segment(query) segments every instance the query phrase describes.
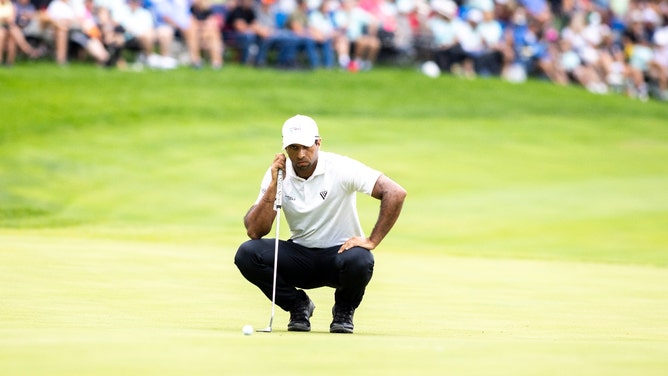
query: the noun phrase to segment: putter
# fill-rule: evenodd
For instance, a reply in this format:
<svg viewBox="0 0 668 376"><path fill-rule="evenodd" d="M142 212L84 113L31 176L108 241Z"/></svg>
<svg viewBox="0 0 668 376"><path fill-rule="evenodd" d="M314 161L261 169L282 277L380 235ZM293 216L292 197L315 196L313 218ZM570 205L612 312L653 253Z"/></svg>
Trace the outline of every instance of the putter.
<svg viewBox="0 0 668 376"><path fill-rule="evenodd" d="M271 315L269 325L265 328L256 330L259 332L272 333L272 327L275 311L276 283L277 273L279 237L280 217L280 212L282 204L282 194L283 172L279 169L278 171L277 188L274 206L274 210L276 211L276 229L274 253L273 283L272 290L272 300Z"/></svg>

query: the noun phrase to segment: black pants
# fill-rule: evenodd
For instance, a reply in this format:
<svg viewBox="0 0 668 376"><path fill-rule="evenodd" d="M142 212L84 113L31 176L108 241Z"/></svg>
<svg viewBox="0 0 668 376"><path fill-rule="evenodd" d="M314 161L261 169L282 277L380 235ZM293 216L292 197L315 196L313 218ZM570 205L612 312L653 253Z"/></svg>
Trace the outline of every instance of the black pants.
<svg viewBox="0 0 668 376"><path fill-rule="evenodd" d="M490 50L478 55L473 58L474 64L474 68L477 74L484 75L498 76L501 74L503 65L503 54L499 51Z"/></svg>
<svg viewBox="0 0 668 376"><path fill-rule="evenodd" d="M289 311L297 301L302 300L304 293L296 288L311 289L325 286L335 288L335 304L344 307L357 308L361 302L366 288L372 277L374 265L374 258L371 252L364 248L354 247L342 253L338 253L339 246L328 248L308 248L298 245L291 241L279 241L278 263L276 287L276 304L284 310ZM271 239L248 240L240 246L235 257L235 263L245 278L259 288L270 299L272 298L273 268L275 240Z"/></svg>
<svg viewBox="0 0 668 376"><path fill-rule="evenodd" d="M434 50L434 57L435 61L439 67L443 72L451 72L452 65L462 63L466 57L465 53L459 44L457 44L448 48Z"/></svg>

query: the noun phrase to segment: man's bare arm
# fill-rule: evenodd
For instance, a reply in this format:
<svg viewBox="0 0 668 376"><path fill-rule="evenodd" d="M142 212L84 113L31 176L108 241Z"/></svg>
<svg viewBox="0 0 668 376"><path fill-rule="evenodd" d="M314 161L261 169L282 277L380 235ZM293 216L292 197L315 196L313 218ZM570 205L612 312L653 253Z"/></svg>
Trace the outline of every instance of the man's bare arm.
<svg viewBox="0 0 668 376"><path fill-rule="evenodd" d="M259 239L268 234L271 230L273 222L276 217L276 212L274 206L277 188L277 171L280 169L284 171L286 158L284 154L280 153L275 155L274 161L272 165L272 180L264 195L261 200L250 208L244 217L244 225L247 231L247 235L252 239Z"/></svg>
<svg viewBox="0 0 668 376"><path fill-rule="evenodd" d="M399 217L407 192L404 188L385 175L381 175L375 183L372 193L372 197L381 200L378 218L374 227L369 237L365 238L354 237L350 239L343 244L339 251L342 252L354 246L359 246L371 250L376 248L389 232Z"/></svg>

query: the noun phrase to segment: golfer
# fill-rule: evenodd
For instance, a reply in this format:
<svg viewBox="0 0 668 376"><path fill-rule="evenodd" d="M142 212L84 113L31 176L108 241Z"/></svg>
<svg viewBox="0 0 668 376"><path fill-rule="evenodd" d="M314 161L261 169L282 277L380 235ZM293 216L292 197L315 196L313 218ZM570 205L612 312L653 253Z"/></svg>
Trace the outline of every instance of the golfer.
<svg viewBox="0 0 668 376"><path fill-rule="evenodd" d="M335 289L330 333L353 333L353 314L361 302L366 288L373 274L374 258L372 252L388 233L398 218L407 192L398 184L380 172L350 158L320 150L322 143L315 120L307 116L297 115L285 121L282 129L283 147L287 154L276 154L262 181L259 196L244 217L244 224L250 239L240 246L235 257L235 263L244 277L259 288L268 298L272 299L275 239L262 238L271 231L276 215L273 204L277 190L278 170L284 171L282 208L291 232L291 239L279 242L275 301L277 306L291 313L287 331L311 331L310 320L315 306L304 290L327 286ZM356 212L356 192L364 193L381 201L378 218L369 237L365 237Z"/></svg>

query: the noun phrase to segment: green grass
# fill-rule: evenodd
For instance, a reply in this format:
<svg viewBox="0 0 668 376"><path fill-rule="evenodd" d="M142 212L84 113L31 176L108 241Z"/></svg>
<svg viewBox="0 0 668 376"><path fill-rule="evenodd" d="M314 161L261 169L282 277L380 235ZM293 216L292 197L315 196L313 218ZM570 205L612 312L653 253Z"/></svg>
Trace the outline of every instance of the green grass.
<svg viewBox="0 0 668 376"><path fill-rule="evenodd" d="M594 96L576 87L562 88L538 81L515 86L496 80L429 79L412 70L378 69L368 73L260 71L229 65L223 71L121 72L74 64L65 69L38 62L0 71L0 272L0 375L358 374L363 375L416 374L602 375L663 374L668 367L668 140L668 106L657 102L642 103L618 96ZM330 288L310 291L317 305L312 333L285 333L287 313L277 312L274 333L241 336L242 325L266 326L271 304L239 275L231 259L246 235L240 220L256 195L261 177L279 147L281 122L296 113L310 114L319 122L324 149L349 155L385 172L408 189L409 195L399 223L376 252L376 272L356 318L356 332L352 337L327 334L333 297ZM369 232L377 213L377 201L360 196L361 219Z"/></svg>

